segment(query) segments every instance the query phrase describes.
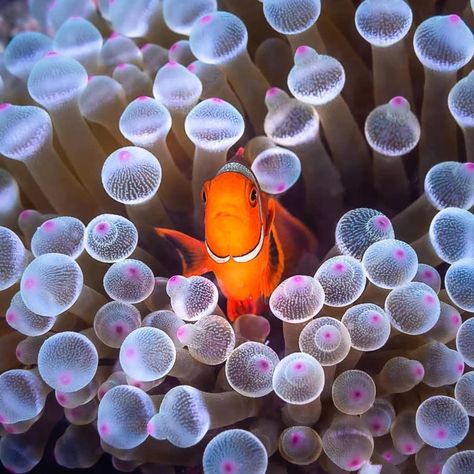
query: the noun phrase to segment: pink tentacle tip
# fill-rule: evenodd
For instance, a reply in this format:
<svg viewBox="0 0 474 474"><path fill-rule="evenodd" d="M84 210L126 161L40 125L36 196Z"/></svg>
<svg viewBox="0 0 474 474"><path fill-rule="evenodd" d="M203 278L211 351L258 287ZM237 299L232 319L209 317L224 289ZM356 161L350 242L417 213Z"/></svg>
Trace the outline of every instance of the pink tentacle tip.
<svg viewBox="0 0 474 474"><path fill-rule="evenodd" d="M55 223L53 220L49 220L45 222L41 225L42 229L46 231L50 231L54 229L56 224Z"/></svg>
<svg viewBox="0 0 474 474"><path fill-rule="evenodd" d="M357 457L350 460L349 465L351 468L356 468L360 466L362 464L362 460L358 457Z"/></svg>
<svg viewBox="0 0 474 474"><path fill-rule="evenodd" d="M22 220L24 220L28 218L34 211L29 209L24 209L26 210L21 211L19 215L19 219ZM0 109L1 111L1 107L0 105Z"/></svg>
<svg viewBox="0 0 474 474"><path fill-rule="evenodd" d="M117 32L114 31L110 34L109 39L114 39L120 36L119 35Z"/></svg>
<svg viewBox="0 0 474 474"><path fill-rule="evenodd" d="M276 191L278 192L282 192L284 191L286 186L285 187L285 183L281 182L276 185Z"/></svg>
<svg viewBox="0 0 474 474"><path fill-rule="evenodd" d="M213 18L212 15L205 15L200 18L200 23L205 24L209 23L212 19Z"/></svg>
<svg viewBox="0 0 474 474"><path fill-rule="evenodd" d="M65 403L67 398L66 397L63 393L56 393L56 397L57 401L61 404L63 404Z"/></svg>
<svg viewBox="0 0 474 474"><path fill-rule="evenodd" d="M461 323L461 317L459 315L455 314L451 316L451 321L454 326L459 326Z"/></svg>
<svg viewBox="0 0 474 474"><path fill-rule="evenodd" d="M37 283L36 279L32 278L27 278L24 283L24 286L26 290L31 290L35 288L37 284Z"/></svg>
<svg viewBox="0 0 474 474"><path fill-rule="evenodd" d="M377 324L379 323L381 319L379 314L375 313L371 315L370 320L372 324Z"/></svg>
<svg viewBox="0 0 474 474"><path fill-rule="evenodd" d="M266 91L268 92L266 93L267 97L272 97L276 95L281 90L277 87L272 87Z"/></svg>
<svg viewBox="0 0 474 474"><path fill-rule="evenodd" d="M139 269L134 266L131 266L126 269L126 271L127 275L132 278L135 278L139 276Z"/></svg>
<svg viewBox="0 0 474 474"><path fill-rule="evenodd" d="M375 219L376 226L380 229L386 229L389 225L390 223L387 217L383 216L377 216Z"/></svg>
<svg viewBox="0 0 474 474"><path fill-rule="evenodd" d="M424 368L420 365L421 366L416 366L414 370L414 373L416 377L423 378L424 376Z"/></svg>
<svg viewBox="0 0 474 474"><path fill-rule="evenodd" d="M295 432L291 434L290 440L291 444L295 446L299 444L304 438L303 434L299 432Z"/></svg>
<svg viewBox="0 0 474 474"><path fill-rule="evenodd" d="M55 6L57 2L55 1L57 0L53 0L49 3L48 8L49 10L53 9Z"/></svg>
<svg viewBox="0 0 474 474"><path fill-rule="evenodd" d="M151 47L151 43L147 43L145 44L141 47L141 51L144 52Z"/></svg>
<svg viewBox="0 0 474 474"><path fill-rule="evenodd" d="M99 427L99 433L102 435L107 435L109 432L109 427L107 423L102 423Z"/></svg>
<svg viewBox="0 0 474 474"><path fill-rule="evenodd" d="M465 167L468 172L473 173L474 173L474 162L468 162L464 164Z"/></svg>
<svg viewBox="0 0 474 474"><path fill-rule="evenodd" d="M325 332L323 335L324 339L328 341L331 341L333 338L333 334L330 332Z"/></svg>
<svg viewBox="0 0 474 474"><path fill-rule="evenodd" d="M169 50L174 52L175 51L179 48L179 42L177 42L173 43L170 47Z"/></svg>
<svg viewBox="0 0 474 474"><path fill-rule="evenodd" d="M439 439L446 439L447 435L447 431L443 428L439 429L438 429L436 433L436 437Z"/></svg>
<svg viewBox="0 0 474 474"><path fill-rule="evenodd" d="M139 96L137 100L143 102L148 100L150 98L147 96Z"/></svg>
<svg viewBox="0 0 474 474"><path fill-rule="evenodd" d="M129 161L131 157L131 153L127 150L123 150L118 153L118 159L123 163L127 162Z"/></svg>
<svg viewBox="0 0 474 474"><path fill-rule="evenodd" d="M393 456L392 453L387 451L388 452L383 453L383 457L386 461L390 461L391 460Z"/></svg>
<svg viewBox="0 0 474 474"><path fill-rule="evenodd" d="M8 108L12 106L11 105L10 103L1 103L0 106L0 111L8 109Z"/></svg>
<svg viewBox="0 0 474 474"><path fill-rule="evenodd" d="M58 52L54 51L50 51L46 53L46 56L49 57L54 57L59 55Z"/></svg>
<svg viewBox="0 0 474 474"><path fill-rule="evenodd" d="M165 65L168 67L173 67L178 65L178 63L176 61L172 60L170 61Z"/></svg>
<svg viewBox="0 0 474 474"><path fill-rule="evenodd" d="M423 277L428 280L432 280L434 276L433 272L429 270L425 270L423 273Z"/></svg>
<svg viewBox="0 0 474 474"><path fill-rule="evenodd" d="M298 361L293 364L293 369L296 374L304 373L306 369L306 364L302 361Z"/></svg>
<svg viewBox="0 0 474 474"><path fill-rule="evenodd" d="M292 277L292 281L297 284L299 284L303 282L303 277L299 275L295 275L297 276Z"/></svg>
<svg viewBox="0 0 474 474"><path fill-rule="evenodd" d="M223 103L224 101L222 99L215 97L211 99L213 101L211 102L218 103Z"/></svg>
<svg viewBox="0 0 474 474"><path fill-rule="evenodd" d="M106 234L109 230L110 229L110 225L106 222L100 222L102 223L98 223L95 227L95 230L97 234L102 235Z"/></svg>
<svg viewBox="0 0 474 474"><path fill-rule="evenodd" d="M340 273L346 270L346 266L344 263L340 262L336 263L335 263L332 268L336 273Z"/></svg>
<svg viewBox="0 0 474 474"><path fill-rule="evenodd" d="M59 375L59 379L58 379L60 384L65 385L69 385L71 382L71 376L68 374L64 373Z"/></svg>
<svg viewBox="0 0 474 474"><path fill-rule="evenodd" d="M192 72L194 72L196 69L196 65L194 64L189 64L187 67L188 70Z"/></svg>
<svg viewBox="0 0 474 474"><path fill-rule="evenodd" d="M435 303L436 300L435 297L429 294L427 294L426 296L425 294L424 300L427 305L431 305Z"/></svg>
<svg viewBox="0 0 474 474"><path fill-rule="evenodd" d="M460 23L462 21L460 16L455 14L452 14L448 16L448 19L451 24L456 25Z"/></svg>
<svg viewBox="0 0 474 474"><path fill-rule="evenodd" d="M390 104L394 107L399 108L399 107L403 107L407 104L407 100L404 97L400 96L396 96L390 100Z"/></svg>
<svg viewBox="0 0 474 474"><path fill-rule="evenodd" d="M464 363L458 363L456 366L456 371L461 374L462 373L464 372Z"/></svg>
<svg viewBox="0 0 474 474"><path fill-rule="evenodd" d="M405 454L411 454L415 451L415 447L411 444L407 444L403 446L403 450Z"/></svg>
<svg viewBox="0 0 474 474"><path fill-rule="evenodd" d="M304 54L309 51L310 48L308 46L302 45L296 49L295 54L299 55Z"/></svg>
<svg viewBox="0 0 474 474"><path fill-rule="evenodd" d="M268 372L270 368L270 364L267 360L263 359L262 359L258 361L258 369L259 369L261 373L266 373Z"/></svg>
<svg viewBox="0 0 474 474"><path fill-rule="evenodd" d="M221 472L224 474L232 474L236 472L236 466L235 462L228 460L230 461L224 461L222 464L221 468Z"/></svg>
<svg viewBox="0 0 474 474"><path fill-rule="evenodd" d="M125 63L119 63L118 65L117 63L116 69L121 70L126 68L127 64Z"/></svg>
<svg viewBox="0 0 474 474"><path fill-rule="evenodd" d="M15 313L12 311L7 311L5 318L6 318L7 322L12 323L15 321L16 317Z"/></svg>
<svg viewBox="0 0 474 474"><path fill-rule="evenodd" d="M133 348L128 348L125 353L125 356L130 359L135 357L136 355L136 350Z"/></svg>
<svg viewBox="0 0 474 474"><path fill-rule="evenodd" d="M151 421L150 420L147 424L146 430L148 435L152 436L153 434L153 425Z"/></svg>
<svg viewBox="0 0 474 474"><path fill-rule="evenodd" d="M117 324L114 329L115 329L115 333L120 336L121 335L124 333L124 327L122 325L118 324Z"/></svg>
<svg viewBox="0 0 474 474"><path fill-rule="evenodd" d="M380 431L382 427L380 423L376 422L372 424L372 429L374 432L378 432Z"/></svg>
<svg viewBox="0 0 474 474"><path fill-rule="evenodd" d="M179 276L177 275L175 275L169 278L169 283L173 284L178 282Z"/></svg>
<svg viewBox="0 0 474 474"><path fill-rule="evenodd" d="M394 255L397 260L402 260L406 257L406 253L403 249L399 248L394 251Z"/></svg>
<svg viewBox="0 0 474 474"><path fill-rule="evenodd" d="M363 398L363 392L361 390L355 389L357 390L353 390L351 394L351 398L354 400L359 400Z"/></svg>

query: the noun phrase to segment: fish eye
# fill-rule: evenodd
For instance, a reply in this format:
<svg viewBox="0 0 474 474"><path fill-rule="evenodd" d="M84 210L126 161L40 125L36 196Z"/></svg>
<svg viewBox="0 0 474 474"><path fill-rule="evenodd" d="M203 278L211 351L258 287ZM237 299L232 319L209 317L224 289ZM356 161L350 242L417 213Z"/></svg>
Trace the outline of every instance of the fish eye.
<svg viewBox="0 0 474 474"><path fill-rule="evenodd" d="M257 201L257 191L255 187L253 187L250 193L250 203L253 205L255 205Z"/></svg>

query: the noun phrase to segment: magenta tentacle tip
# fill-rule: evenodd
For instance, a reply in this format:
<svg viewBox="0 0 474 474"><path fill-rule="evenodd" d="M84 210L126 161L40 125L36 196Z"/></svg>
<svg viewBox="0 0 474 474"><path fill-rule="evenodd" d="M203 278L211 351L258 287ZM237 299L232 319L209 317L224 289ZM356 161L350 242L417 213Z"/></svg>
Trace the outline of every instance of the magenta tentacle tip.
<svg viewBox="0 0 474 474"><path fill-rule="evenodd" d="M455 14L452 14L448 16L449 22L454 25L456 25L460 23L462 21L460 16Z"/></svg>
<svg viewBox="0 0 474 474"><path fill-rule="evenodd" d="M268 89L266 95L269 97L271 97L275 95L279 92L280 89L277 87L272 87Z"/></svg>
<svg viewBox="0 0 474 474"><path fill-rule="evenodd" d="M203 24L207 24L210 23L213 17L212 15L205 15L201 17L199 21Z"/></svg>
<svg viewBox="0 0 474 474"><path fill-rule="evenodd" d="M110 229L110 224L106 222L101 222L96 225L95 230L99 235L103 235L107 233Z"/></svg>
<svg viewBox="0 0 474 474"><path fill-rule="evenodd" d="M37 284L37 283L36 279L32 278L27 278L25 281L24 286L26 290L31 290L35 288Z"/></svg>
<svg viewBox="0 0 474 474"><path fill-rule="evenodd" d="M301 55L306 53L308 52L310 48L308 46L302 45L298 47L295 52L297 55Z"/></svg>

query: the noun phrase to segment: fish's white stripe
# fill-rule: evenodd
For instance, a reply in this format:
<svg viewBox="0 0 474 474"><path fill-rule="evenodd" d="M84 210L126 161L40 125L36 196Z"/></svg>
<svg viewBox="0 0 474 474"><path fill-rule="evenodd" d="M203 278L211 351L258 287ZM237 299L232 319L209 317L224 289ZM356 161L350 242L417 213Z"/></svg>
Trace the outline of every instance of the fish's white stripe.
<svg viewBox="0 0 474 474"><path fill-rule="evenodd" d="M205 246L208 253L208 254L212 260L219 264L226 263L230 260L230 256L222 257L220 257L214 254L211 250L207 243L207 241L205 241Z"/></svg>
<svg viewBox="0 0 474 474"><path fill-rule="evenodd" d="M237 262L242 263L248 262L252 260L257 257L261 250L262 250L264 241L264 231L263 226L261 226L261 230L259 242L258 243L254 249L248 253L244 255L236 257L233 257L233 260Z"/></svg>
<svg viewBox="0 0 474 474"><path fill-rule="evenodd" d="M264 229L261 225L261 229L259 241L253 250L241 256L231 257L236 262L241 263L245 263L250 261L257 257L263 247L264 241ZM231 258L229 255L225 257L220 257L214 254L208 245L206 240L205 242L205 246L209 256L215 262L220 264L227 263Z"/></svg>

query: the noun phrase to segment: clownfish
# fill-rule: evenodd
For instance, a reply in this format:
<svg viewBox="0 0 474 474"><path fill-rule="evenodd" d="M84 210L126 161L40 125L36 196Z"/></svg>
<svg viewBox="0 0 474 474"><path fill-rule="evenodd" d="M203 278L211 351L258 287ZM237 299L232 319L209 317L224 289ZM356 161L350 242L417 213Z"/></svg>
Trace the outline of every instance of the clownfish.
<svg viewBox="0 0 474 474"><path fill-rule="evenodd" d="M175 230L160 228L154 228L158 235L165 238L175 246L182 263L184 276L201 275L208 272L214 272L218 285L227 300L227 316L232 322L241 314L257 314L281 280L285 272L291 271L302 258L314 257L316 249L316 239L309 229L299 220L293 216L274 198L262 191L252 170L239 160L234 158L221 167L214 178L204 183L202 190L202 200L204 204L204 242Z"/></svg>

